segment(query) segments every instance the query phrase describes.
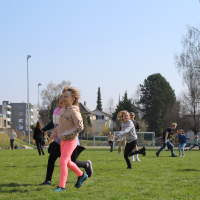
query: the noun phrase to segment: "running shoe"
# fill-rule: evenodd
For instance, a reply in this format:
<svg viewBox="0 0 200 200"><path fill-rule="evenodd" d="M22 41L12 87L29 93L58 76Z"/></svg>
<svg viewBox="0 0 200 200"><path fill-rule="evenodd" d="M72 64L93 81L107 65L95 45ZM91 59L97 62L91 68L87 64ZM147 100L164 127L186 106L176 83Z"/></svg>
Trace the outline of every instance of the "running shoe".
<svg viewBox="0 0 200 200"><path fill-rule="evenodd" d="M87 176L84 172L83 175L79 177L78 178L77 183L75 185L76 188L80 188L85 180L87 179Z"/></svg>
<svg viewBox="0 0 200 200"><path fill-rule="evenodd" d="M51 185L51 182L49 181L45 181L42 183L38 185L40 186L47 185Z"/></svg>
<svg viewBox="0 0 200 200"><path fill-rule="evenodd" d="M55 190L52 190L58 192L66 191L66 188L63 188L58 186Z"/></svg>
<svg viewBox="0 0 200 200"><path fill-rule="evenodd" d="M87 168L85 170L89 178L90 177L93 175L92 162L89 160L86 161L87 165Z"/></svg>
<svg viewBox="0 0 200 200"><path fill-rule="evenodd" d="M136 158L136 161L140 161L140 159L138 158Z"/></svg>

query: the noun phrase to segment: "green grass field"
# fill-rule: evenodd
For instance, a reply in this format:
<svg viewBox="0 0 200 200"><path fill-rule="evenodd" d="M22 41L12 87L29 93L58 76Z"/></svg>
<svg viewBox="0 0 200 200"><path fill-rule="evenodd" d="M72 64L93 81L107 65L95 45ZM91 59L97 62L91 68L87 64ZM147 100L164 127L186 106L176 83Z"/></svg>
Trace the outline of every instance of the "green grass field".
<svg viewBox="0 0 200 200"><path fill-rule="evenodd" d="M0 146L1 148L10 147L10 137L9 139L8 134L4 133L1 133L0 131ZM19 147L22 147L23 145L27 145L31 147L35 148L35 145L30 144L30 146L28 143L21 140L17 138L14 140L14 145L18 145L19 143Z"/></svg>
<svg viewBox="0 0 200 200"><path fill-rule="evenodd" d="M47 149L44 156L39 156L36 149L17 149L13 151L4 149L0 150L0 199L18 199L22 200L29 199L43 200L64 199L80 199L84 200L103 199L151 199L193 199L200 199L200 191L199 187L200 181L200 150L185 151L185 157L170 157L170 152L166 151L161 152L160 157L156 157L155 153L158 149L147 149L147 153L146 157L140 156L141 162L132 162L133 170L126 169L127 166L122 154L118 155L116 147L113 153L109 152L109 148L87 148L78 158L83 161L91 160L93 164L94 173L92 177L87 179L84 183L81 188L77 189L74 186L77 180L76 174L69 170L69 173L65 192L57 192L51 191L58 186L59 180L59 158L56 162L55 169L52 180L52 186L37 186L45 180L47 163L48 159ZM178 151L176 148L175 152L178 156ZM2 141L0 137L0 147Z"/></svg>

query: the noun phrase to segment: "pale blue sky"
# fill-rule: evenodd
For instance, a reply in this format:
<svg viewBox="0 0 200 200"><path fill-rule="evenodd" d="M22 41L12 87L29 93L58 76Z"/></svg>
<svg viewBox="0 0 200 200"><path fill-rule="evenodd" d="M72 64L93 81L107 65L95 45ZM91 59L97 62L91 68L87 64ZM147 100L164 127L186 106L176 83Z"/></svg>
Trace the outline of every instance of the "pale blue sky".
<svg viewBox="0 0 200 200"><path fill-rule="evenodd" d="M187 25L199 27L200 15L200 4L198 0L82 0L56 0L11 0L7 1L0 1L0 77L1 82L0 99L0 105L4 99L13 102L27 102L27 63L26 59L28 54L32 56L29 60L30 97L30 102L37 104L38 100L38 83L42 83L41 89L46 88L47 84L51 81L57 84L64 80L72 82L72 85L82 90L82 95L81 102L86 101L88 107L92 110L96 108L97 94L98 86L101 90L103 109L111 97L114 99L114 103L117 104L120 92L121 97L127 89L129 98L134 95L137 85L143 82L145 78L154 73L159 73L166 78L178 97L183 88L182 84L182 80L175 67L174 56L175 53L180 53L182 49L181 41L187 30Z"/></svg>

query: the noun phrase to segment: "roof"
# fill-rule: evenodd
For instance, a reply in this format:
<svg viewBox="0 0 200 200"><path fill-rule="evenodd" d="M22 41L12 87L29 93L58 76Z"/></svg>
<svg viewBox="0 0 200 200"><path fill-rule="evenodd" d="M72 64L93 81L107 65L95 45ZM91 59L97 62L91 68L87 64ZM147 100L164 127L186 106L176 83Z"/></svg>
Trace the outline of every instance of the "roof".
<svg viewBox="0 0 200 200"><path fill-rule="evenodd" d="M97 115L94 113L88 108L83 104L80 102L79 103L80 112L84 114L90 114Z"/></svg>
<svg viewBox="0 0 200 200"><path fill-rule="evenodd" d="M92 112L96 111L101 112L106 115L111 116L111 114L105 112L97 109L92 111Z"/></svg>

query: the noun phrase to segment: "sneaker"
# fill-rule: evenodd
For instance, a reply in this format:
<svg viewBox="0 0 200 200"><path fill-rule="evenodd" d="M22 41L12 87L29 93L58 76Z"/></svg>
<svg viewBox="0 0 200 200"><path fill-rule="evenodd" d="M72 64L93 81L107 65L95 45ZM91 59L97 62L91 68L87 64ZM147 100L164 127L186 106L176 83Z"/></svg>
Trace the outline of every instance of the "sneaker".
<svg viewBox="0 0 200 200"><path fill-rule="evenodd" d="M140 161L140 159L138 158L136 158L136 161Z"/></svg>
<svg viewBox="0 0 200 200"><path fill-rule="evenodd" d="M182 155L179 155L179 157L182 157Z"/></svg>
<svg viewBox="0 0 200 200"><path fill-rule="evenodd" d="M93 175L92 162L89 160L86 161L87 165L87 168L85 170L89 178L90 177Z"/></svg>
<svg viewBox="0 0 200 200"><path fill-rule="evenodd" d="M184 155L183 153L182 157L186 156Z"/></svg>
<svg viewBox="0 0 200 200"><path fill-rule="evenodd" d="M132 157L132 161L135 161L135 159L133 155Z"/></svg>
<svg viewBox="0 0 200 200"><path fill-rule="evenodd" d="M58 192L66 191L66 188L63 188L58 186L55 190L52 190Z"/></svg>
<svg viewBox="0 0 200 200"><path fill-rule="evenodd" d="M159 156L158 152L156 152L157 158Z"/></svg>
<svg viewBox="0 0 200 200"><path fill-rule="evenodd" d="M77 183L75 185L76 188L80 188L85 180L87 179L87 176L84 172L83 175L79 177L78 178Z"/></svg>
<svg viewBox="0 0 200 200"><path fill-rule="evenodd" d="M117 153L118 156L120 153Z"/></svg>
<svg viewBox="0 0 200 200"><path fill-rule="evenodd" d="M173 153L171 157L176 157L178 156L174 154Z"/></svg>
<svg viewBox="0 0 200 200"><path fill-rule="evenodd" d="M51 182L49 181L45 181L42 183L38 185L40 186L47 185L51 185Z"/></svg>
<svg viewBox="0 0 200 200"><path fill-rule="evenodd" d="M145 153L146 148L144 146L141 150L141 151L144 157L146 155L146 151Z"/></svg>
<svg viewBox="0 0 200 200"><path fill-rule="evenodd" d="M132 167L127 167L127 169L132 169Z"/></svg>

